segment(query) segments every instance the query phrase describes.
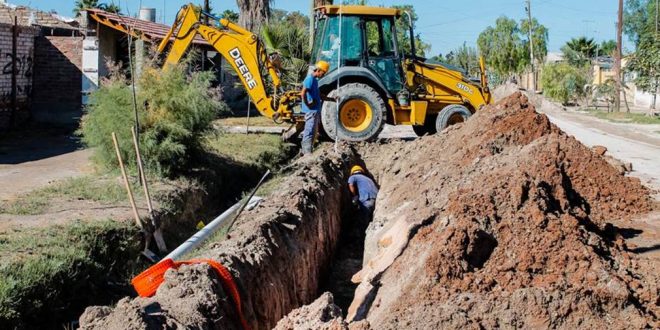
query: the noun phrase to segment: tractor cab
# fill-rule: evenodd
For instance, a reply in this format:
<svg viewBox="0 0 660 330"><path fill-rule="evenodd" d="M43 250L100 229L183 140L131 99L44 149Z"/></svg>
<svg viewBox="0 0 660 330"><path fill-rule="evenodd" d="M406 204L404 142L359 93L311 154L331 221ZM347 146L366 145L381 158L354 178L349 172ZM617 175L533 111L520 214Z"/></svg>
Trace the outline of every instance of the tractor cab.
<svg viewBox="0 0 660 330"><path fill-rule="evenodd" d="M473 82L460 72L441 65L434 65L416 56L412 18L408 13L392 8L347 5L343 6L328 5L316 8L314 19L314 39L311 60L315 62L323 60L330 64L329 72L318 81L321 93L326 94L339 102L324 101L321 112L321 123L324 131L330 138L352 141L364 141L376 139L386 123L393 125L411 125L418 135L432 134L450 125L464 121L474 112L490 102L490 94L486 86L484 68L480 83ZM410 45L401 45L397 39L396 22L399 17L408 19L408 34ZM410 49L410 54L403 54L403 48Z"/></svg>
<svg viewBox="0 0 660 330"><path fill-rule="evenodd" d="M327 77L320 83L334 81L338 76L337 69L341 64L343 76L347 74L362 76L366 79L377 82L389 95L395 95L405 87L405 77L401 65L401 55L396 39L395 20L402 13L396 9L362 6L343 6L330 5L317 8L315 18L315 30L312 57L313 62L324 60L331 64Z"/></svg>

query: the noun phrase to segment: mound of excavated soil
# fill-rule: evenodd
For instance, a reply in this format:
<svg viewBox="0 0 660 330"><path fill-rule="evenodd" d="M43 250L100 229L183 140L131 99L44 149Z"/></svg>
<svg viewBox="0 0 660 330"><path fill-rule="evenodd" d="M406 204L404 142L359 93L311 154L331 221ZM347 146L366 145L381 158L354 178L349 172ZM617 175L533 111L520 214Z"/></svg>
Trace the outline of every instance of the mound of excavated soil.
<svg viewBox="0 0 660 330"><path fill-rule="evenodd" d="M252 328L306 329L311 328L348 329L527 328L658 328L658 273L642 271L611 220L624 220L652 209L648 192L637 179L624 176L599 155L552 125L546 116L536 113L525 96L518 92L479 112L464 124L453 126L441 133L411 142L372 143L342 148L341 156L328 149L294 163L297 170L283 181L279 191L258 208L242 215L230 240L215 243L201 255L218 260L230 269L239 287L244 312ZM89 308L80 320L82 329L133 329L187 326L203 328L236 328L235 314L214 273L202 265L171 270L154 298L123 299L115 308L101 307ZM309 306L298 308L317 299L337 248L344 205L350 201L346 187L347 171L354 162L358 153L381 186L375 217L367 230L362 270L352 277L359 285L345 319L327 294Z"/></svg>
<svg viewBox="0 0 660 330"><path fill-rule="evenodd" d="M355 278L361 281L348 316L349 320L366 319L374 329L417 328L507 327L540 328L556 327L569 328L631 328L658 327L658 274L642 274L626 249L625 243L608 220L627 218L652 209L648 192L637 179L623 176L600 156L560 130L528 104L526 97L518 92L479 112L463 125L453 127L438 135L420 139L413 143L395 143L375 149L368 145L361 148L362 156L382 185L374 221L367 232L365 267Z"/></svg>

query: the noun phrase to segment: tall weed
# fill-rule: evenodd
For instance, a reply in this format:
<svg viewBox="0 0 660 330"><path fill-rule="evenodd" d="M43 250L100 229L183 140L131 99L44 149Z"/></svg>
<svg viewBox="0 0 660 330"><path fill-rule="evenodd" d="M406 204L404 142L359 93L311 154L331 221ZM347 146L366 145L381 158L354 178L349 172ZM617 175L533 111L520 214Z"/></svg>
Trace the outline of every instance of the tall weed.
<svg viewBox="0 0 660 330"><path fill-rule="evenodd" d="M212 87L213 77L211 72L187 72L187 63L165 69L146 68L136 85L141 150L145 164L150 170L162 176L173 176L181 172L191 165L192 157L201 150L203 135L212 128L211 123L220 112L227 111L227 107L220 99L218 90ZM97 164L107 169L117 168L117 161L110 133L115 132L119 140L122 157L129 166L134 167L135 161L135 154L132 143L131 129L135 124L135 117L132 99L132 90L126 76L115 70L111 76L103 82L100 88L91 94L91 103L87 108L79 131L84 142L95 149L94 159Z"/></svg>

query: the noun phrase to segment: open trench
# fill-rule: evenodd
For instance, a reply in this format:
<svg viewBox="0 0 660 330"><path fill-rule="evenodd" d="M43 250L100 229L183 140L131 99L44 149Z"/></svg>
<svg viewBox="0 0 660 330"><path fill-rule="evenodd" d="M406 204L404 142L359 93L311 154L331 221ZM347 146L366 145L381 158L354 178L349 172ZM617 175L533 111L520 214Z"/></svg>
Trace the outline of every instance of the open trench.
<svg viewBox="0 0 660 330"><path fill-rule="evenodd" d="M366 222L358 219L347 188L348 170L353 163L360 162L359 157L353 149L347 148L339 156L330 151L325 152L317 159L303 158L292 164L298 169L290 174L277 191L254 210L245 212L237 221L229 239L211 243L206 250L198 253L199 257L218 260L232 272L239 288L243 313L252 329L272 329L278 321L292 310L315 301L323 292L330 291L345 315L352 300L356 284L351 282L351 277L362 268ZM204 328L238 329L239 324L234 307L206 265L181 266L178 270L168 272L164 283L153 298L122 299L115 308L91 307L79 318L82 329L139 329L185 321L182 325ZM135 315L130 322L124 322L128 314ZM215 279L208 282L207 275Z"/></svg>
<svg viewBox="0 0 660 330"><path fill-rule="evenodd" d="M647 190L637 181L624 176L598 155L552 125L545 116L536 113L519 92L486 110L479 112L464 124L447 129L438 136L424 137L411 143L400 141L352 145L342 144L338 154L330 146L293 162L277 191L268 196L257 208L243 213L226 239L210 243L196 256L218 261L230 271L241 295L238 305L225 292L216 273L207 264L195 264L166 271L164 282L153 297L120 300L114 307L90 307L80 318L81 329L158 329L167 328L240 329L239 309L251 329L318 329L483 328L627 328L657 328L657 275L638 268L609 219L623 219L652 210ZM354 218L347 185L349 167L358 163L374 173L380 188L374 220L366 227Z"/></svg>

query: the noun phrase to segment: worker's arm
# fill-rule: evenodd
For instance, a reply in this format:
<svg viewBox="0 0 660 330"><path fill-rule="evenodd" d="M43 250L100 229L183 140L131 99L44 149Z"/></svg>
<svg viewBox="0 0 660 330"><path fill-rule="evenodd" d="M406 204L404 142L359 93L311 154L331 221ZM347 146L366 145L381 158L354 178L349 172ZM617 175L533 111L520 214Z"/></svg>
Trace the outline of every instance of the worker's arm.
<svg viewBox="0 0 660 330"><path fill-rule="evenodd" d="M305 86L304 85L306 84L303 84L303 88L301 92L300 96L302 100L309 109L310 107L310 109L314 107L315 103L312 99L311 102L307 96L308 90L309 89Z"/></svg>
<svg viewBox="0 0 660 330"><path fill-rule="evenodd" d="M357 196L358 193L355 184L349 183L349 191L350 191L352 196Z"/></svg>

